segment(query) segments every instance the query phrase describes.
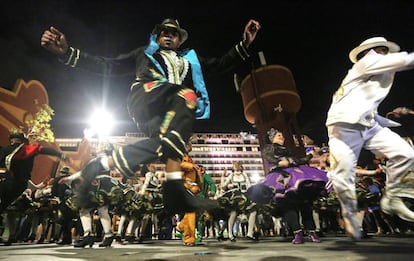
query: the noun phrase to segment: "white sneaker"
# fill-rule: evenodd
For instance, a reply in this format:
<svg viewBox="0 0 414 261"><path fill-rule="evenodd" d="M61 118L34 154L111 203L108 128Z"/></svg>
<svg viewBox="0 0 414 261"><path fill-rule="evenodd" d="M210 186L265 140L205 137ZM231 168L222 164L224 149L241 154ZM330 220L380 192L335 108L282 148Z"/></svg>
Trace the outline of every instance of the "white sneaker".
<svg viewBox="0 0 414 261"><path fill-rule="evenodd" d="M399 197L393 197L386 194L382 197L382 198L380 202L380 206L383 212L389 215L393 215L394 214L398 216L402 219L407 221L414 222L414 212L412 211L404 204L403 200Z"/></svg>
<svg viewBox="0 0 414 261"><path fill-rule="evenodd" d="M361 229L357 217L357 201L352 195L350 191L345 191L340 194L337 194L341 207L343 222L344 220L344 228L347 235L355 240L359 240L362 238Z"/></svg>
<svg viewBox="0 0 414 261"><path fill-rule="evenodd" d="M345 231L347 235L355 240L360 240L362 237L361 228L358 221L356 217L356 213L352 212L348 212L343 215L343 218Z"/></svg>

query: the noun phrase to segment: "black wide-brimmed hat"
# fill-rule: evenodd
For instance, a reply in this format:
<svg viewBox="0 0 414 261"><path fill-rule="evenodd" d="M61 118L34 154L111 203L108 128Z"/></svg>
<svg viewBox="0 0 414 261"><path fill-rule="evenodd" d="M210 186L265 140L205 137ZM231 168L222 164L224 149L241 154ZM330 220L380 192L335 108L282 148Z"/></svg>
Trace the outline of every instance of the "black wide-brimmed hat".
<svg viewBox="0 0 414 261"><path fill-rule="evenodd" d="M9 135L9 140L14 139L19 139L23 141L26 141L27 139L23 133L18 132L14 132Z"/></svg>
<svg viewBox="0 0 414 261"><path fill-rule="evenodd" d="M181 44L187 40L188 36L188 34L186 30L180 27L178 20L169 18L165 19L164 19L161 24L157 24L153 30L153 33L157 34L158 36L161 31L166 29L170 30L174 30L178 32L180 40L180 44Z"/></svg>
<svg viewBox="0 0 414 261"><path fill-rule="evenodd" d="M67 166L65 166L60 169L60 173L65 173L69 174L70 170L71 169Z"/></svg>

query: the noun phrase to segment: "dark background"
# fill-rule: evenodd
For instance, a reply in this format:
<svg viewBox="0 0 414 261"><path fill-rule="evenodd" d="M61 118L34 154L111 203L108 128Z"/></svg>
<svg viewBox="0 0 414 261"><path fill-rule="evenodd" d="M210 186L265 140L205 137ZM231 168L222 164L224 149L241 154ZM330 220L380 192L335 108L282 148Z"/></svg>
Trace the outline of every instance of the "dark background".
<svg viewBox="0 0 414 261"><path fill-rule="evenodd" d="M257 52L263 51L268 64L278 64L288 67L292 72L303 105L297 116L302 132L321 144L327 141L324 123L331 97L352 64L348 58L349 51L367 38L374 36L383 36L398 43L403 50L410 51L414 48L414 1L404 0L382 1L313 1L309 0L251 1L136 1L108 0L16 1L2 1L0 11L0 86L11 90L17 79L38 80L43 83L48 91L51 107L56 111L51 124L57 137L81 137L92 108L104 106L117 117L117 126L112 135L122 135L127 131L137 131L127 114L125 102L129 89L130 77L103 79L99 76L66 67L58 63L55 57L40 47L40 36L52 24L63 32L71 45L94 54L111 57L146 44L153 27L167 17L177 18L190 35L183 47L194 47L202 57L220 56L240 39L244 26L250 18L258 19L263 27L251 47L253 67L258 66ZM233 86L233 74L206 78L212 104L211 120L196 121L195 132L255 132L254 127L244 119L242 99ZM397 73L393 89L380 108L381 115L399 106L413 107L413 71ZM401 135L414 136L414 118L408 116L398 120L404 125L395 129ZM251 63L239 70L241 79L249 72Z"/></svg>

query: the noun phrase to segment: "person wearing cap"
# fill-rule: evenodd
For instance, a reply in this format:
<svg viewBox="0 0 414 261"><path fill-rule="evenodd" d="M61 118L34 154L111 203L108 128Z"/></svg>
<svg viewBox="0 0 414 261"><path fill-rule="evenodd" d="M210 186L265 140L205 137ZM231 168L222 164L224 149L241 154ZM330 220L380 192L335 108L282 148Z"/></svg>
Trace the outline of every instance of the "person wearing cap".
<svg viewBox="0 0 414 261"><path fill-rule="evenodd" d="M18 198L28 187L34 190L41 187L39 186L35 186L31 181L31 173L33 168L35 157L41 154L55 156L65 161L71 160L63 153L52 148L34 144L29 144L29 141L23 133L11 133L9 136L10 145L0 148L0 216L12 202ZM5 245L10 245L15 239L13 238L9 238Z"/></svg>
<svg viewBox="0 0 414 261"><path fill-rule="evenodd" d="M180 50L181 45L188 39L188 32L182 28L177 20L168 18L155 26L151 34L148 45L136 49L126 54L120 55L114 58L106 58L89 54L77 48L68 45L65 35L53 26L44 32L41 37L41 46L58 56L60 61L67 66L80 68L99 73L106 76L119 74L124 75L131 73L136 77L130 86L130 92L127 102L129 114L140 130L150 138L114 150L112 154L107 157L99 157L88 164L82 171L82 178L90 181L103 170L115 166L124 176L131 177L138 170L140 165L154 162L159 159L166 164L166 181L163 188L165 209L169 212L194 211L203 208L215 208L216 204L209 200L191 196L184 188L180 164L183 156L187 153L185 143L191 137L194 119L208 119L210 115L210 103L207 90L205 86L203 72L216 73L223 73L232 71L236 66L249 59L248 47L253 42L260 27L259 21L249 20L246 25L241 40L220 58L202 58L192 49Z"/></svg>
<svg viewBox="0 0 414 261"><path fill-rule="evenodd" d="M410 211L404 203L402 197L414 198L414 186L404 179L414 167L414 152L410 145L397 134L389 128L401 125L378 114L378 107L387 96L391 89L396 72L407 70L413 68L414 62L414 53L401 52L399 45L382 37L373 37L364 41L349 52L349 58L354 65L348 72L337 90L334 94L327 115L326 124L329 138L330 158L330 168L329 175L341 205L341 209L345 224L345 230L350 237L358 241L362 237L356 216L357 210L357 200L355 188L355 180L356 166L362 147L378 155L383 155L388 159L387 168L386 193L382 198L380 204L383 212L390 215L394 214L407 221L414 221L414 212Z"/></svg>

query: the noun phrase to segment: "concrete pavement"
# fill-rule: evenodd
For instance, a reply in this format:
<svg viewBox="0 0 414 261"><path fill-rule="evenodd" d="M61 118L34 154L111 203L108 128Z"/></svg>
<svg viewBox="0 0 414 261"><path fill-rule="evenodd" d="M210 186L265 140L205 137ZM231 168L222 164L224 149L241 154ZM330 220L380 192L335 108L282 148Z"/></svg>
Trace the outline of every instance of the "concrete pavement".
<svg viewBox="0 0 414 261"><path fill-rule="evenodd" d="M141 244L119 244L114 242L111 248L99 248L96 242L92 248L75 248L71 246L59 246L55 244L15 244L11 246L0 246L0 260L15 261L72 261L91 260L110 261L133 260L154 260L161 261L178 260L182 261L193 260L213 260L226 261L259 260L263 261L278 260L294 261L349 260L390 260L394 261L405 260L414 260L414 235L396 236L377 236L357 242L350 241L346 236L324 236L321 243L313 243L309 242L299 245L294 245L290 242L290 238L276 237L263 238L258 242L252 242L241 239L236 242L225 241L221 242L214 239L204 240L202 244L193 247L183 246L181 240L155 240L147 241Z"/></svg>

